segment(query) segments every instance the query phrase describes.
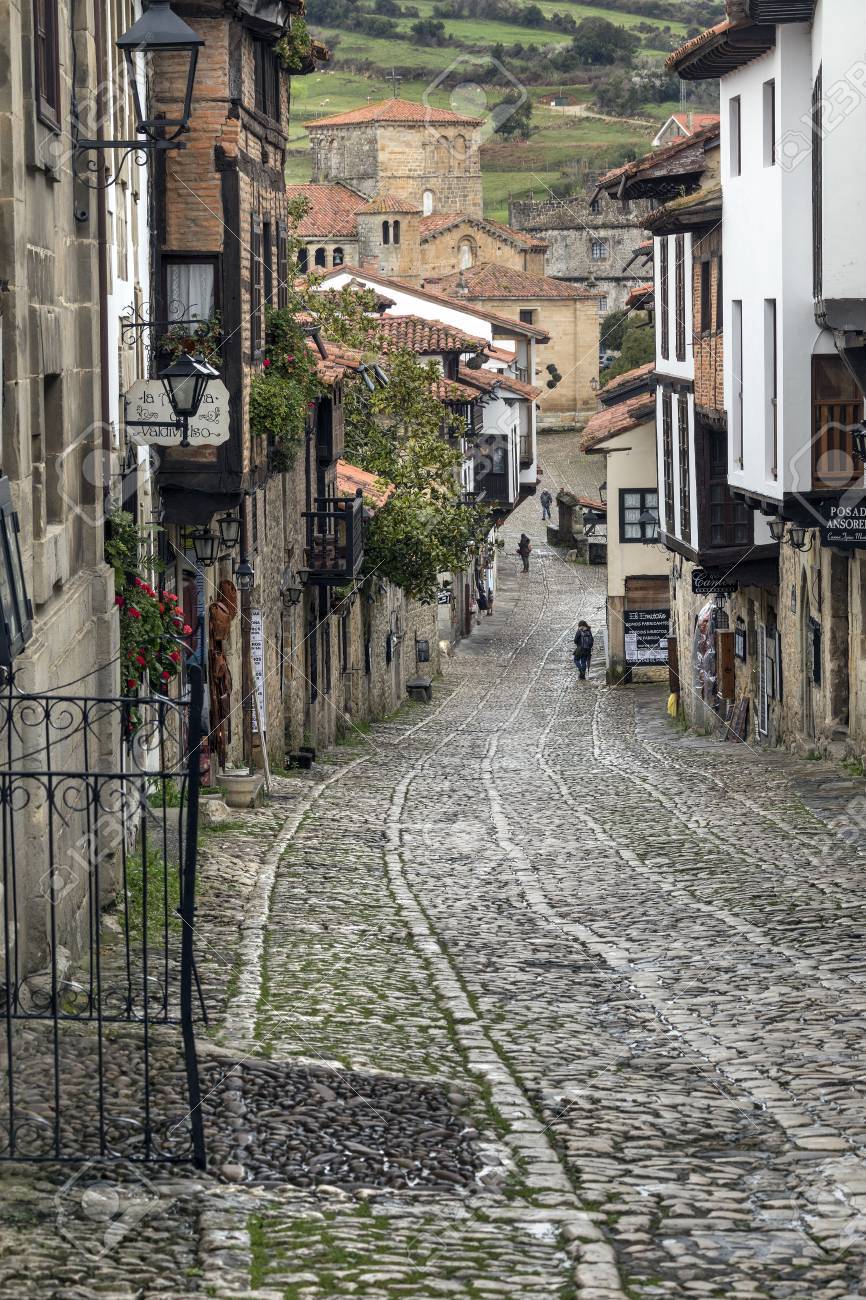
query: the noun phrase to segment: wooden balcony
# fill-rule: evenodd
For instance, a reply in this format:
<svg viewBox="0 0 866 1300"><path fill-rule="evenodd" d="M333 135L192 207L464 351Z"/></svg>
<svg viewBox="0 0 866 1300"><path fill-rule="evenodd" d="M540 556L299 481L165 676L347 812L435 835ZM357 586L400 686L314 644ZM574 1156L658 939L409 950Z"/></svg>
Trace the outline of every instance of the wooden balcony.
<svg viewBox="0 0 866 1300"><path fill-rule="evenodd" d="M363 559L363 500L360 493L353 497L316 498L314 510L304 514L306 527L305 565L309 582L318 585L338 585L354 578L360 569Z"/></svg>

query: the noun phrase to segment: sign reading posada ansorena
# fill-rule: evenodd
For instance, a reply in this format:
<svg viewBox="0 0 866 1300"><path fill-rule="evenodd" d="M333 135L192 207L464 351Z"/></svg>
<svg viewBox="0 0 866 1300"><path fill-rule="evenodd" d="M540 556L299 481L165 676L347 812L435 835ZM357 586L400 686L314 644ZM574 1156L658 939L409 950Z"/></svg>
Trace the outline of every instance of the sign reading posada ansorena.
<svg viewBox="0 0 866 1300"><path fill-rule="evenodd" d="M866 548L866 496L849 492L834 501L822 501L810 503L810 508L820 517L820 530L822 544L843 549Z"/></svg>
<svg viewBox="0 0 866 1300"><path fill-rule="evenodd" d="M624 628L624 648L625 660L628 665L665 665L668 661L668 632L670 613L669 609L655 610L627 610L623 612Z"/></svg>

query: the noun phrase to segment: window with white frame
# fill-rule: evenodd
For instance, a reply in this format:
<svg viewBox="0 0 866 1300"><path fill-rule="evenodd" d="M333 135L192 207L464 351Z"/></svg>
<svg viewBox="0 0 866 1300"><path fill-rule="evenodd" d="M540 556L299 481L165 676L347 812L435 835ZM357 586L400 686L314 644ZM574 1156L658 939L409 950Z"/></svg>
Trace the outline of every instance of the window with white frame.
<svg viewBox="0 0 866 1300"><path fill-rule="evenodd" d="M591 253L592 261L599 261L606 260L609 256L609 245L608 241L602 239L592 240Z"/></svg>

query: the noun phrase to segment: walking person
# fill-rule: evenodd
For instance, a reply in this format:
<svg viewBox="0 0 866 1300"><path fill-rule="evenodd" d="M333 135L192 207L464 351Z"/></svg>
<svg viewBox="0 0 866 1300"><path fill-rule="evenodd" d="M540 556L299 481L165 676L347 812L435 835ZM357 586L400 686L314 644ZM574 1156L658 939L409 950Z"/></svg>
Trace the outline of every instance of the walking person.
<svg viewBox="0 0 866 1300"><path fill-rule="evenodd" d="M579 680L585 680L591 657L594 642L594 638L587 621L580 620L574 639L575 648L573 658L579 672Z"/></svg>
<svg viewBox="0 0 866 1300"><path fill-rule="evenodd" d="M528 573L529 569L529 558L532 548L531 542L527 534L522 533L517 547L517 554L522 558L523 573Z"/></svg>
<svg viewBox="0 0 866 1300"><path fill-rule="evenodd" d="M541 515L542 521L551 521L551 510L553 499L551 492L545 488L540 495Z"/></svg>

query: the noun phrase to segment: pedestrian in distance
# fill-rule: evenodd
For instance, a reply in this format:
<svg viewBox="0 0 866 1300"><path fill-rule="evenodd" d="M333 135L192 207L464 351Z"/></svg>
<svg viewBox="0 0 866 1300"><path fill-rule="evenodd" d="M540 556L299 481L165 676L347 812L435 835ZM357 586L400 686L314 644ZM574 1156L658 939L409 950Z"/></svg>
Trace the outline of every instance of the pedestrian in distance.
<svg viewBox="0 0 866 1300"><path fill-rule="evenodd" d="M579 673L580 680L585 680L591 657L594 642L594 638L587 621L580 620L574 639L575 648L573 658Z"/></svg>
<svg viewBox="0 0 866 1300"><path fill-rule="evenodd" d="M529 558L532 548L531 542L527 534L522 533L517 548L517 554L522 558L523 572L526 573L529 571Z"/></svg>
<svg viewBox="0 0 866 1300"><path fill-rule="evenodd" d="M553 500L551 492L545 488L540 495L541 515L542 521L551 521L551 508Z"/></svg>

